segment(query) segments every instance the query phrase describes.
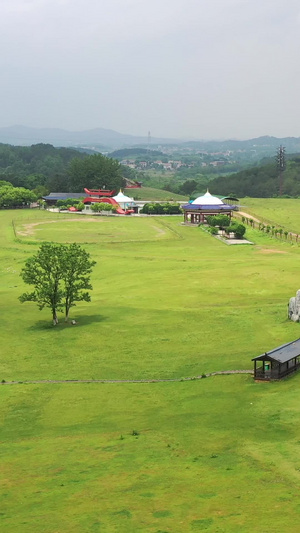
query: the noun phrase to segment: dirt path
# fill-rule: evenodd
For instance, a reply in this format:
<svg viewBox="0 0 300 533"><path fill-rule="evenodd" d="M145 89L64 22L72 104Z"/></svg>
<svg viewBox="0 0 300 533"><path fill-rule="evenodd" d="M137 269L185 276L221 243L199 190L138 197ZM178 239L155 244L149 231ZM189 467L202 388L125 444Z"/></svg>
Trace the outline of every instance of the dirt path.
<svg viewBox="0 0 300 533"><path fill-rule="evenodd" d="M84 383L94 383L111 384L134 383L152 383L175 382L179 382L199 380L208 377L219 375L246 374L253 374L253 370L226 370L224 371L218 371L204 374L199 376L180 378L145 379L139 380L112 380L102 379L70 380L36 380L14 381L8 381L0 382L0 385L7 385L30 384L60 384L67 383L71 384Z"/></svg>
<svg viewBox="0 0 300 533"><path fill-rule="evenodd" d="M242 216L247 217L245 218L251 219L258 223L261 221L253 216L250 216L248 213L240 211L237 212Z"/></svg>
<svg viewBox="0 0 300 533"><path fill-rule="evenodd" d="M25 229L21 230L17 230L17 234L24 236L30 236L34 235L34 228L41 225L48 224L53 224L62 222L62 220L46 220L28 224L24 224L21 226ZM89 217L89 218L78 217L76 218L71 218L66 221L69 222L74 222L78 221L91 222L102 222L102 220L95 220L95 218L93 218Z"/></svg>

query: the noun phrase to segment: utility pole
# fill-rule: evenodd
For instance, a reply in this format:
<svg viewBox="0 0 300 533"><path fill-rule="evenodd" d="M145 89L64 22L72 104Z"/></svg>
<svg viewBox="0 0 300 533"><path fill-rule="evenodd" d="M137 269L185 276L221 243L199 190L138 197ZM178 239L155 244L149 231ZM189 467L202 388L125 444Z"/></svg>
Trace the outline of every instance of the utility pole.
<svg viewBox="0 0 300 533"><path fill-rule="evenodd" d="M148 143L147 148L148 152L150 151L151 141L151 133L152 132L148 131Z"/></svg>
<svg viewBox="0 0 300 533"><path fill-rule="evenodd" d="M283 171L284 173L286 167L285 156L285 148L281 144L277 151L277 155L276 159L277 163L277 169L279 173L279 195L282 196L283 178Z"/></svg>

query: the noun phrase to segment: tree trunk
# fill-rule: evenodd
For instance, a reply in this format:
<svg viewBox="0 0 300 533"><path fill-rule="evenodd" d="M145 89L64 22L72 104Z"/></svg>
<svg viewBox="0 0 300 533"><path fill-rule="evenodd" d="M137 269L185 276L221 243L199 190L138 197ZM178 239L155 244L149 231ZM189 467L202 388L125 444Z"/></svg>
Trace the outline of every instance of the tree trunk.
<svg viewBox="0 0 300 533"><path fill-rule="evenodd" d="M65 308L65 322L68 322L69 316L70 307L69 307L68 303L66 303Z"/></svg>
<svg viewBox="0 0 300 533"><path fill-rule="evenodd" d="M52 310L53 324L54 326L58 324L58 320L56 312L56 309L54 309Z"/></svg>

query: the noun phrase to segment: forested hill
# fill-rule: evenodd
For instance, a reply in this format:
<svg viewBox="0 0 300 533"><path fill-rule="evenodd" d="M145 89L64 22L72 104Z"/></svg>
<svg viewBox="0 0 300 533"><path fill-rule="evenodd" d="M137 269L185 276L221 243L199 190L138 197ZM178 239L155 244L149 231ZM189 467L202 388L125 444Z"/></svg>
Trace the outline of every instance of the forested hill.
<svg viewBox="0 0 300 533"><path fill-rule="evenodd" d="M209 191L214 194L224 195L233 194L239 197L273 197L279 195L279 176L275 161L273 163L248 169L231 175L216 178L209 183ZM282 194L287 196L296 197L300 197L300 154L287 161L286 169L283 175Z"/></svg>
<svg viewBox="0 0 300 533"><path fill-rule="evenodd" d="M49 144L38 144L27 147L13 146L5 144L0 144L0 180L6 181L17 187L24 187L34 191L38 196L46 194L51 191L59 192L82 192L84 187L97 188L103 187L116 189L122 187L124 183L122 172L125 176L125 171L118 161L108 158L100 154L87 155L70 148L56 148Z"/></svg>
<svg viewBox="0 0 300 533"><path fill-rule="evenodd" d="M65 174L71 160L75 158L84 158L88 154L81 153L73 149L65 148L55 148L49 144L38 144L25 147L0 144L0 179L8 181L15 186L20 186L32 189L41 185L46 185L51 188L51 181L57 176Z"/></svg>

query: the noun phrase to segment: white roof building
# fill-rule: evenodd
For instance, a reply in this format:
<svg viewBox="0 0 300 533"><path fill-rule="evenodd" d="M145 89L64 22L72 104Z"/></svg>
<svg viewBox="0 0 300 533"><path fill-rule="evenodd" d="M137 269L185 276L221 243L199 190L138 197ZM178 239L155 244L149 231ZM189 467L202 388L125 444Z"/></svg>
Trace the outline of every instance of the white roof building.
<svg viewBox="0 0 300 533"><path fill-rule="evenodd" d="M203 205L214 205L214 206L223 204L223 202L222 200L218 198L213 196L207 191L204 195L197 198L192 202L191 201L192 204Z"/></svg>
<svg viewBox="0 0 300 533"><path fill-rule="evenodd" d="M133 199L123 194L124 193L120 190L118 194L112 198L123 208L126 207L130 205L131 206L135 203Z"/></svg>

